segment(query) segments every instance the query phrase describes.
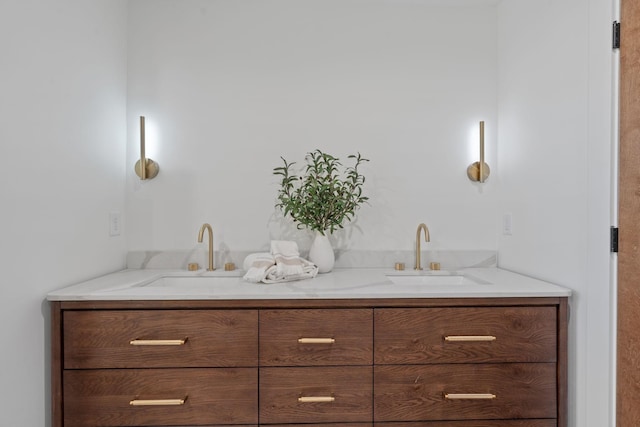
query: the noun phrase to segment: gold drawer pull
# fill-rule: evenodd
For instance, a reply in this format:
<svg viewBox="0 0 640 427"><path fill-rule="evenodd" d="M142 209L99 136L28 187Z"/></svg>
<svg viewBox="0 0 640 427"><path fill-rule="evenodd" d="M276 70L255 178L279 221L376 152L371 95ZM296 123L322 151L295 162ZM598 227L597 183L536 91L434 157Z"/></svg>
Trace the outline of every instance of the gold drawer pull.
<svg viewBox="0 0 640 427"><path fill-rule="evenodd" d="M187 342L188 338L188 337L183 339L173 340L152 340L134 339L129 342L130 345L139 346L178 346L183 345Z"/></svg>
<svg viewBox="0 0 640 427"><path fill-rule="evenodd" d="M298 397L298 402L303 403L328 403L333 402L335 401L335 397L331 396L300 396L302 397Z"/></svg>
<svg viewBox="0 0 640 427"><path fill-rule="evenodd" d="M464 399L473 400L489 400L497 398L496 394L485 393L487 394L479 393L445 393L444 396L445 399L454 400L466 400Z"/></svg>
<svg viewBox="0 0 640 427"><path fill-rule="evenodd" d="M457 335L452 336L445 336L443 340L450 342L488 342L495 341L498 337L487 335L475 336Z"/></svg>
<svg viewBox="0 0 640 427"><path fill-rule="evenodd" d="M297 343L306 344L331 344L335 343L335 339L333 338L299 338Z"/></svg>
<svg viewBox="0 0 640 427"><path fill-rule="evenodd" d="M182 399L163 399L147 400L135 399L130 401L130 406L177 406L184 405L186 401L188 396L186 396Z"/></svg>

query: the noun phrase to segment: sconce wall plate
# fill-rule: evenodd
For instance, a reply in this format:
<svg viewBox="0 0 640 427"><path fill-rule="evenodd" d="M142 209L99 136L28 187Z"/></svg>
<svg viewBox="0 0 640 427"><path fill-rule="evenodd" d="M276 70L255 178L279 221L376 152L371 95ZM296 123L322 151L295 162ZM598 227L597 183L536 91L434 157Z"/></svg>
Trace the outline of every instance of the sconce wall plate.
<svg viewBox="0 0 640 427"><path fill-rule="evenodd" d="M484 160L484 121L479 121L480 133L480 160L469 165L467 169L467 173L468 177L471 181L476 182L484 183L490 174L490 168L488 164Z"/></svg>
<svg viewBox="0 0 640 427"><path fill-rule="evenodd" d="M141 167L141 160L137 161L134 166L136 175L142 180L151 179L157 176L159 169L159 165L151 159L147 158L145 160L145 164L144 177L143 175L143 171Z"/></svg>
<svg viewBox="0 0 640 427"><path fill-rule="evenodd" d="M475 182L479 182L483 183L489 177L490 173L490 168L488 164L484 162L482 168L480 166L480 162L475 162L468 166L467 170L467 174L470 180ZM482 180L480 177L482 173Z"/></svg>
<svg viewBox="0 0 640 427"><path fill-rule="evenodd" d="M136 163L134 167L136 173L141 180L154 179L152 178L156 177L159 171L159 165L154 161L152 159L146 158L145 151L145 117L140 115L140 159Z"/></svg>

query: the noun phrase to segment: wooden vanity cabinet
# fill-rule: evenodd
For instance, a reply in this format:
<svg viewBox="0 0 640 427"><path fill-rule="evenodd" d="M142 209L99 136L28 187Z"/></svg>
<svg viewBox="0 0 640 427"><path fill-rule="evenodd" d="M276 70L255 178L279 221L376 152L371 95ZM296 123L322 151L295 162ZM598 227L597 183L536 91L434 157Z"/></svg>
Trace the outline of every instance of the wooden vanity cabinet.
<svg viewBox="0 0 640 427"><path fill-rule="evenodd" d="M83 301L52 302L52 367L53 427L185 426L360 427L567 427L567 298L388 299L333 300Z"/></svg>

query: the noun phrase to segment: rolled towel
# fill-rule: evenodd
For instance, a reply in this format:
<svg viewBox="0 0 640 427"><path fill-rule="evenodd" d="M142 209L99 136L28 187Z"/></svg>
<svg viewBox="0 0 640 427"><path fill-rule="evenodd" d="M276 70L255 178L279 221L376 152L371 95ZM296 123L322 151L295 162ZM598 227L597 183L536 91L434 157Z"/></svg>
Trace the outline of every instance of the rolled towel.
<svg viewBox="0 0 640 427"><path fill-rule="evenodd" d="M261 252L259 253L253 253L246 256L243 262L243 269L244 271L248 271L251 267L253 263L256 259L268 257L272 255L268 252Z"/></svg>
<svg viewBox="0 0 640 427"><path fill-rule="evenodd" d="M275 259L270 253L260 253L258 254L253 254L247 257L251 257L249 268L246 268L247 259L246 258L244 263L246 272L243 279L249 282L258 283L264 281L270 269L275 269Z"/></svg>

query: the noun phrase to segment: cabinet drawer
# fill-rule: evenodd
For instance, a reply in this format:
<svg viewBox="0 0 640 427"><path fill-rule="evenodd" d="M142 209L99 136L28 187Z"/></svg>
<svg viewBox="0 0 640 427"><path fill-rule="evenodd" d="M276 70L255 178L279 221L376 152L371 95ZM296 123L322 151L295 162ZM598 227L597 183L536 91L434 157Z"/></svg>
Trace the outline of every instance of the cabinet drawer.
<svg viewBox="0 0 640 427"><path fill-rule="evenodd" d="M372 421L372 367L305 367L283 368L260 368L260 422L265 424L280 423L367 422Z"/></svg>
<svg viewBox="0 0 640 427"><path fill-rule="evenodd" d="M374 314L375 344L375 364L479 363L490 362L555 362L557 358L556 353L556 307L461 307L459 308L376 309Z"/></svg>
<svg viewBox="0 0 640 427"><path fill-rule="evenodd" d="M374 371L374 421L458 420L480 419L557 418L556 387L556 365L552 363L510 363L508 364L468 364L393 366L375 366ZM468 394L475 395L475 399L463 396Z"/></svg>
<svg viewBox="0 0 640 427"><path fill-rule="evenodd" d="M129 311L102 310L98 311L64 311L63 325L64 369L100 368L148 368L171 367L216 367L257 366L258 352L257 322L258 315L256 310L134 310Z"/></svg>
<svg viewBox="0 0 640 427"><path fill-rule="evenodd" d="M269 427L374 427L374 423L368 422L370 423L330 423L308 424L270 424ZM392 425L387 427L393 427Z"/></svg>
<svg viewBox="0 0 640 427"><path fill-rule="evenodd" d="M64 427L125 426L207 425L216 424L257 424L257 381L258 377L257 368L226 368L200 369L185 368L181 369L122 369L65 371L63 375L64 389ZM137 407L130 403L134 400L145 405ZM174 401L185 399L182 405ZM158 402L158 400L170 400L170 402ZM161 405L151 405L151 403L165 403Z"/></svg>
<svg viewBox="0 0 640 427"><path fill-rule="evenodd" d="M535 420L529 419L527 420L489 420L459 421L444 421L422 422L379 423L375 423L373 427L557 427L557 423L555 419L541 419Z"/></svg>
<svg viewBox="0 0 640 427"><path fill-rule="evenodd" d="M373 333L373 313L371 309L291 309L287 310L260 310L260 366L307 366L330 365L363 365L372 363Z"/></svg>

